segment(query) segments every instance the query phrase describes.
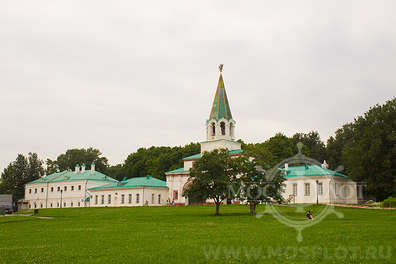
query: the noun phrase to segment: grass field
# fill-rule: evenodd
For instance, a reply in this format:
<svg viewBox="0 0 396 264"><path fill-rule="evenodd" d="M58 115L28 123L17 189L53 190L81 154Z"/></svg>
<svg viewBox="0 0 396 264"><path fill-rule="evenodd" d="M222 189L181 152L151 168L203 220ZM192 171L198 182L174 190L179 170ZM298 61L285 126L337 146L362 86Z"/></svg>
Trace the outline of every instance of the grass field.
<svg viewBox="0 0 396 264"><path fill-rule="evenodd" d="M221 207L221 216L214 216L214 206L166 207L92 208L54 209L41 209L38 216L20 216L0 217L0 263L224 263L319 263L396 263L396 210L379 210L336 207L336 211L344 213L344 218L339 218L333 214L313 226L303 230L303 241L299 243L296 239L297 232L292 228L278 222L270 213L259 219L247 215L248 209L246 205L230 205ZM279 207L283 214L291 218L304 220L304 213L297 213L293 207ZM321 209L314 207L314 214ZM258 211L263 211L265 207L258 207Z"/></svg>

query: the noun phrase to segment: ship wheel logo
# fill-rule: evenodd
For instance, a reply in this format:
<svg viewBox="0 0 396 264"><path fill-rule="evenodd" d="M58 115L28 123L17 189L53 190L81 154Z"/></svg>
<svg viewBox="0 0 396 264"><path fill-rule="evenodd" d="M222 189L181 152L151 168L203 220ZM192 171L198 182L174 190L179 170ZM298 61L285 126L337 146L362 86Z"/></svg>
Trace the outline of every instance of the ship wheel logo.
<svg viewBox="0 0 396 264"><path fill-rule="evenodd" d="M300 242L303 240L302 231L306 228L310 227L317 224L331 214L335 214L339 219L344 217L343 213L336 211L334 205L328 203L320 207L320 211L315 211L315 216L313 220L307 220L306 218L298 219L293 218L283 213L279 210L280 206L276 206L271 203L271 204L266 205L266 208L264 212L259 212L255 215L258 219L266 215L271 215L275 217L279 222L290 227L294 228L297 232L297 241ZM281 169L285 167L285 164L292 165L303 165L301 164L310 165L316 165L320 168L326 173L324 168L322 168L321 163L314 159L305 156L301 152L303 145L300 141L297 145L298 149L298 153L294 156L290 158L284 160L272 168L266 171L267 179L268 181L272 181L279 173L287 173L286 169ZM304 213L307 208L311 208L314 204L294 204L289 206L295 207L296 213ZM334 180L334 176L330 174L330 186ZM342 165L336 170L343 170ZM335 192L330 187L329 192Z"/></svg>

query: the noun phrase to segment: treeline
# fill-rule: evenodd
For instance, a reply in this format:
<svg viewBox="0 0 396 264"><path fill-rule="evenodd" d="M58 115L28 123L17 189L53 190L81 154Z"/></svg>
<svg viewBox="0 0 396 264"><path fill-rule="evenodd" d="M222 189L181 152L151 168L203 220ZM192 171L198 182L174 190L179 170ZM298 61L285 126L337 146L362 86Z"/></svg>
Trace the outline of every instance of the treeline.
<svg viewBox="0 0 396 264"><path fill-rule="evenodd" d="M396 192L396 97L382 105L376 105L363 115L358 117L352 122L346 124L335 132L335 136L328 139L326 143L321 140L318 132L314 131L307 133L297 133L289 137L279 132L264 142L258 143L245 143L240 140L243 149L250 155L255 157L258 164L265 168L272 167L283 160L298 153L297 142L303 142L302 154L321 162L325 159L332 170L342 166L346 169L342 172L357 181L367 183L366 192L380 201ZM163 146L159 147L141 148L130 154L122 164L110 166L106 157L97 149L92 148L84 149L71 149L58 156L56 160L46 159L46 172L44 168L44 162L40 161L35 153L29 153L28 158L21 155L3 171L0 186L0 193L11 193L20 198L23 197L23 185L29 181L37 178L44 173L48 174L69 169L73 170L76 164L86 164L88 169L93 161L97 170L119 180L123 178L140 177L149 175L165 180L165 172L183 166L182 158L201 152L199 143L191 143L185 146L167 147Z"/></svg>

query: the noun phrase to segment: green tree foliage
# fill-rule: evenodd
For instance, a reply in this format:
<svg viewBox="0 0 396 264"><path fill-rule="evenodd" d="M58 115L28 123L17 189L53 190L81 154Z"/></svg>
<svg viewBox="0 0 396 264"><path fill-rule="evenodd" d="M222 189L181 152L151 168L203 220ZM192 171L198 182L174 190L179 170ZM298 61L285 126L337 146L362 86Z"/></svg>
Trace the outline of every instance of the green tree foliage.
<svg viewBox="0 0 396 264"><path fill-rule="evenodd" d="M126 176L125 169L123 165L124 164L116 164L118 165L111 166L107 169L107 173L106 174L111 177L120 181Z"/></svg>
<svg viewBox="0 0 396 264"><path fill-rule="evenodd" d="M24 197L24 186L26 183L37 179L44 174L43 162L39 159L37 153L29 153L27 158L23 154L18 154L16 160L10 163L4 170L2 174L1 174L0 193L12 194L14 200L16 200Z"/></svg>
<svg viewBox="0 0 396 264"><path fill-rule="evenodd" d="M46 163L47 167L46 170L46 174L49 175L56 172L60 170L56 160L47 159Z"/></svg>
<svg viewBox="0 0 396 264"><path fill-rule="evenodd" d="M71 149L67 150L64 154L60 154L55 161L49 159L47 160L48 174L55 172L58 168L61 172L62 171L70 169L73 170L78 163L80 165L85 164L89 168L93 161L95 164L95 169L103 173L106 173L109 166L108 163L108 159L105 157L101 157L102 153L98 149L90 148L86 149L82 148L83 149Z"/></svg>
<svg viewBox="0 0 396 264"><path fill-rule="evenodd" d="M316 160L320 162L322 162L327 158L326 149L325 143L321 141L319 134L317 131L312 131L306 134L304 133L297 133L293 135L291 139L293 146L294 154L296 154L297 147L296 149L296 147L298 142L304 143L303 144L302 153L307 156Z"/></svg>
<svg viewBox="0 0 396 264"><path fill-rule="evenodd" d="M129 155L125 161L123 168L126 178L137 177L143 177L148 174L155 177L165 180L165 172L170 170L179 168L183 166L183 158L200 152L200 147L199 143L191 143L182 147L179 146L175 147L159 147L141 148L136 152Z"/></svg>
<svg viewBox="0 0 396 264"><path fill-rule="evenodd" d="M233 182L231 181L235 176L236 171L234 169L232 159L227 150L222 149L220 150L215 150L211 152L205 152L199 160L195 162L193 167L190 172L189 180L191 183L185 191L183 195L187 197L189 196L198 197L202 200L213 199L216 206L216 211L215 215L219 215L219 209L221 204L224 199L228 198L229 188Z"/></svg>
<svg viewBox="0 0 396 264"><path fill-rule="evenodd" d="M330 164L334 168L336 163L344 165L347 175L358 181L367 182L367 193L375 196L377 200L382 200L394 193L396 187L395 183L396 175L396 97L382 105L376 105L363 115L355 119L353 123L347 124L337 131L335 137L329 139L327 148Z"/></svg>
<svg viewBox="0 0 396 264"><path fill-rule="evenodd" d="M234 169L237 173L233 180L235 184L232 186L238 186L239 191L237 193L239 199L248 201L250 208L250 214L256 214L256 205L264 202L269 202L273 200L282 200L281 189L284 178L280 175L279 170L269 170L267 174L265 172L258 164L255 160L250 159L248 155L244 154L232 160Z"/></svg>
<svg viewBox="0 0 396 264"><path fill-rule="evenodd" d="M281 133L277 133L277 134L264 142L260 143L242 144L242 148L250 155L256 158L257 163L264 168L269 168L274 166L285 159L289 158L298 153L297 143L302 141L303 145L302 153L307 156L317 160L321 162L326 159L326 148L324 144L320 139L319 132L313 131L306 134L304 133L297 133L290 138Z"/></svg>

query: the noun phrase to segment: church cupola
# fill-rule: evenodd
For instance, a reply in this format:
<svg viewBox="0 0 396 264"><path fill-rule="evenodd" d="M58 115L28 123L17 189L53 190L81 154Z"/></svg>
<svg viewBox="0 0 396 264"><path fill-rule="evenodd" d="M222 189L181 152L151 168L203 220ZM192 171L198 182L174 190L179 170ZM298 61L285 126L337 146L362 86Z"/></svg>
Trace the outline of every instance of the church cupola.
<svg viewBox="0 0 396 264"><path fill-rule="evenodd" d="M206 124L207 140L211 140L224 139L233 140L235 136L235 122L232 118L232 116L226 92L222 74L223 64L220 64L219 68L220 70L220 74L216 92L215 96L210 113L209 119L207 120Z"/></svg>

